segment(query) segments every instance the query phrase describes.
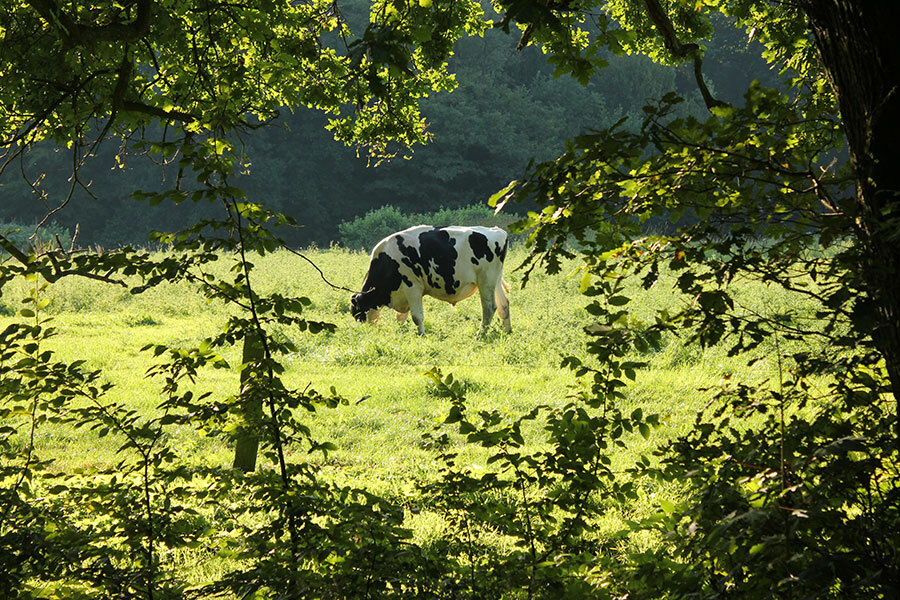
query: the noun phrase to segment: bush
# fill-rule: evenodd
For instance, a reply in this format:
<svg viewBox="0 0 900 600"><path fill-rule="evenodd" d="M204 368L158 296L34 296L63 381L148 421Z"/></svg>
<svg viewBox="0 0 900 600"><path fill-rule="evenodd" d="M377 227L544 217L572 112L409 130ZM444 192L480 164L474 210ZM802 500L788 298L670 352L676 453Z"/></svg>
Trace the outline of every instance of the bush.
<svg viewBox="0 0 900 600"><path fill-rule="evenodd" d="M395 232L414 226L424 224L442 227L454 225L467 226L494 226L508 229L509 225L519 219L519 215L509 214L497 214L489 207L481 205L472 205L467 207L453 208L445 208L429 213L405 213L392 206L384 206L368 212L364 216L339 224L340 244L351 249L370 249L382 239Z"/></svg>
<svg viewBox="0 0 900 600"><path fill-rule="evenodd" d="M0 222L0 233L12 242L15 246L24 251L36 247L57 246L57 237L64 247L68 247L72 241L72 236L68 229L62 227L53 221L44 225L35 233L36 224L27 225L14 222Z"/></svg>

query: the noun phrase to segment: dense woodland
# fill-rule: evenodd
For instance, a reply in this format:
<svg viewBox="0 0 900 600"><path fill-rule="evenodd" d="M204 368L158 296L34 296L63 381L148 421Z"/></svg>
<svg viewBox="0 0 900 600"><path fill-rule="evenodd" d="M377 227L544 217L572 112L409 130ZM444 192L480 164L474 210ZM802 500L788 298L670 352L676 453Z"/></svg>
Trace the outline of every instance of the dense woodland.
<svg viewBox="0 0 900 600"><path fill-rule="evenodd" d="M641 56L615 56L607 52L611 64L585 86L569 77L554 77L554 68L536 47L516 51L516 40L498 30L488 30L483 36L461 39L449 64L459 86L453 93L439 92L421 101L433 138L427 145L413 147L377 167L354 149L334 140L323 114L301 108L283 111L272 126L244 134L241 139L250 163L235 183L252 199L295 218L301 228L281 232L294 244L327 246L340 238L337 226L387 204L407 213L421 213L486 203L488 197L522 173L530 160L548 160L561 152L567 140L587 129L602 129L627 116L629 125L638 127L644 104L674 90L689 98L682 112L701 116L705 110L688 64L672 70ZM142 149L122 148L109 144L84 166L91 194L78 188L70 205L51 220L70 233L79 225L79 243L105 246L147 243L149 230L170 231L218 210L204 202L192 205L154 207L128 199L135 188L149 193L170 187L178 169L147 157ZM34 148L0 181L0 223L16 223L25 232L65 198L70 184L71 156L48 141ZM719 18L705 63L711 88L728 101L739 101L754 76L773 84L778 76L760 57L760 47L724 18ZM364 14L366 2L355 0L349 7Z"/></svg>

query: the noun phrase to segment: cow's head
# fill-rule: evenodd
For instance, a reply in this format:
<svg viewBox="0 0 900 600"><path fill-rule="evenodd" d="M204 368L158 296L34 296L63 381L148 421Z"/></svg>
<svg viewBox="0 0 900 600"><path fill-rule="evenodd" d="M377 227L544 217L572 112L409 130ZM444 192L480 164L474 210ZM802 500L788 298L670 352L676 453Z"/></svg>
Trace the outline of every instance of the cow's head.
<svg viewBox="0 0 900 600"><path fill-rule="evenodd" d="M365 315L366 311L361 308L360 299L362 295L361 293L356 293L351 296L350 306L350 310L353 317L360 322L364 322L366 319Z"/></svg>
<svg viewBox="0 0 900 600"><path fill-rule="evenodd" d="M410 284L399 271L400 261L394 258L387 252L374 252L368 269L362 291L351 296L350 309L354 318L361 322L365 321L374 322L378 317L381 307L390 305L392 292L398 290L403 283Z"/></svg>
<svg viewBox="0 0 900 600"><path fill-rule="evenodd" d="M362 292L351 295L350 307L351 315L358 321L362 322L373 320L371 314L377 307L372 297L371 290Z"/></svg>

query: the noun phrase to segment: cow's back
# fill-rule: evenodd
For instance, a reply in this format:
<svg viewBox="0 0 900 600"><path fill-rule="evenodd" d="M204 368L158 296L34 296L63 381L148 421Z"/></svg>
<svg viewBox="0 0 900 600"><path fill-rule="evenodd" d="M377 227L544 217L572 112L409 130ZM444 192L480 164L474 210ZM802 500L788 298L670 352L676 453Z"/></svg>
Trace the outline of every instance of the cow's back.
<svg viewBox="0 0 900 600"><path fill-rule="evenodd" d="M381 240L373 249L372 260L385 253L400 264L400 271L406 280L421 288L425 294L453 302L471 295L479 282L488 279L495 281L501 271L507 248L507 233L501 229L484 227L436 227L420 225L396 233Z"/></svg>

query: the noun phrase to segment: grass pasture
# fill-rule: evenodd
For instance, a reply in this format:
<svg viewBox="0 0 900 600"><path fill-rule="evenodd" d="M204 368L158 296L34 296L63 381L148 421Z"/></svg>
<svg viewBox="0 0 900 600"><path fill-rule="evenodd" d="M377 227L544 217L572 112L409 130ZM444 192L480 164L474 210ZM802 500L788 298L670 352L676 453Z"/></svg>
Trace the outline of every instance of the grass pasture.
<svg viewBox="0 0 900 600"><path fill-rule="evenodd" d="M438 466L421 441L446 415L447 403L436 395L424 372L436 366L462 382L471 408L496 408L510 416L526 412L537 404L562 404L582 383L560 365L562 355L585 356L583 327L593 322L585 307L587 299L578 293L579 277L551 276L535 272L525 289L520 286L523 251L514 248L507 260L513 334L502 334L498 318L484 340L475 337L480 325L480 304L474 297L453 307L432 299L425 299L425 337L416 336L411 320L399 324L387 308L376 325L358 324L349 315L349 293L328 287L313 267L293 254L279 252L256 259L253 277L259 291L310 297L306 318L336 323L337 331L315 335L281 328L272 333L291 339L298 351L284 359L286 381L293 386L327 391L332 385L348 404L310 414L308 423L318 437L336 444L337 451L309 456L300 448L289 448L289 459L321 461L325 476L391 497L409 498L417 483L435 478ZM161 401L160 382L144 377L153 362L152 353L139 351L145 344L160 343L188 346L216 333L224 323L229 309L209 301L188 285L161 286L136 296L104 283L70 278L54 285L45 293L49 303L43 311L60 333L51 342L59 360L85 359L114 385L108 397L146 415L155 414ZM660 414L665 425L647 441L636 433L613 459L625 468L663 439L688 428L709 395L697 389L715 385L731 375L757 380L777 377L777 361L768 347L756 353L764 358L749 368L747 356L727 357L725 349L686 348L673 337L662 350L635 358L650 364L626 390L626 407ZM62 471L114 464L121 440L61 425L45 425L37 431L36 447ZM188 464L230 466L231 449L221 441L186 427L172 431L170 441ZM369 258L363 253L334 249L305 252L334 284L359 289ZM196 389L227 397L237 393L240 348L232 348L223 355L233 368L202 371ZM682 301L664 278L650 290L637 292L632 307L639 318L649 318L659 309L673 309ZM777 311L798 305L782 291L747 282L738 292L748 310ZM18 280L4 287L0 305L0 328L13 321L29 284ZM420 538L440 529L440 523L426 511L410 518L409 525ZM484 469L482 451L463 447L459 460ZM631 510L649 512L658 508L657 491L647 489L647 496ZM533 444L542 444L541 432L536 424L528 433ZM616 514L610 514L609 530L617 529ZM229 265L223 259L219 267L223 274Z"/></svg>
<svg viewBox="0 0 900 600"><path fill-rule="evenodd" d="M416 336L411 320L399 324L388 309L375 325L359 324L349 315L349 293L329 288L308 263L285 252L259 258L253 277L261 292L308 296L313 302L304 314L310 319L336 323L337 332L316 334L278 329L273 334L291 339L299 351L284 358L287 382L299 388L309 386L324 392L332 386L351 404L311 416L312 426L341 448L329 460L364 473L397 473L423 466L415 451L420 435L441 419L443 408L423 373L436 366L464 381L472 406L494 406L510 412L523 410L536 402L563 402L567 387L575 383L571 374L558 369L562 353L577 352L581 342L580 326L590 322L577 293L577 281L554 277L554 285L543 285L541 277L525 290L517 290L518 274L508 273L515 331L511 337L501 333L497 318L485 340L476 337L481 317L477 297L452 306L432 299L426 299L426 337ZM160 382L145 378L145 371L153 364L152 353L139 351L145 344L158 343L187 347L221 330L229 309L207 299L186 284L157 288L132 297L126 290L98 282L71 278L53 285L45 295L50 301L43 313L58 331L51 348L62 361L85 359L115 386L108 398L151 415L161 401ZM99 440L81 431L47 431L45 448L57 450L61 469L88 466L89 461L112 460L117 440ZM307 253L334 283L358 289L369 259L364 253L330 250ZM188 461L227 462L229 449L187 430L179 443ZM237 393L238 371L208 369L198 381L197 389L227 396ZM3 325L12 321L28 289L25 281L5 287L0 312ZM240 363L240 347L223 353L233 367ZM558 307L552 319L545 306Z"/></svg>

